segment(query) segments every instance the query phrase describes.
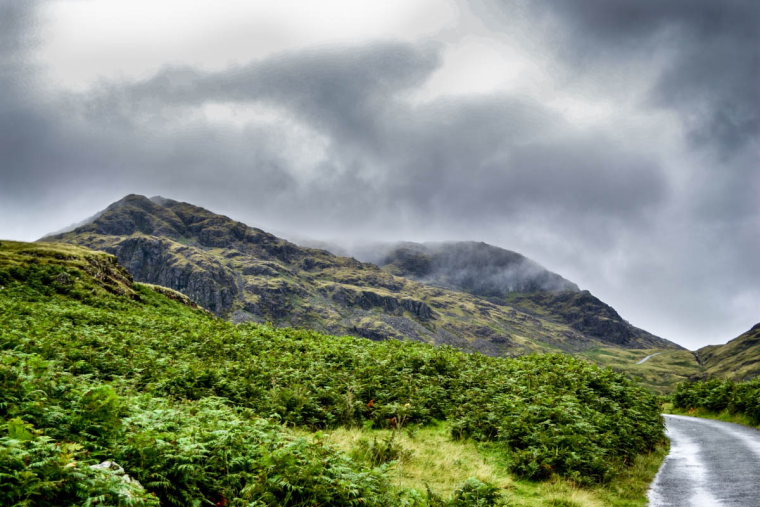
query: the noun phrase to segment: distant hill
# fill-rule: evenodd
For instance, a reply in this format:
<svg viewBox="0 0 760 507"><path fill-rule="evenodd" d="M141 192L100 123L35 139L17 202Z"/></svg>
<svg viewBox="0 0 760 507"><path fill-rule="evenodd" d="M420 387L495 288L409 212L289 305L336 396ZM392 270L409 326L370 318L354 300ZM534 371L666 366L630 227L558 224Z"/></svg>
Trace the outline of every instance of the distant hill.
<svg viewBox="0 0 760 507"><path fill-rule="evenodd" d="M579 290L578 286L518 253L483 243L472 242L418 243L407 242L387 247L377 258L377 263L389 272L425 283L466 292L486 299L497 304L508 305L536 317L565 325L585 335L619 346L630 348L647 348L672 347L672 343L629 324L614 309L586 291Z"/></svg>
<svg viewBox="0 0 760 507"><path fill-rule="evenodd" d="M737 380L747 380L760 375L760 324L757 324L745 333L723 345L713 345L704 347L698 350L697 354L708 374Z"/></svg>
<svg viewBox="0 0 760 507"><path fill-rule="evenodd" d="M610 307L588 303L589 295L567 280L514 253L499 253L491 264L486 262L495 247L477 243L433 256L429 276L448 270L447 278L440 283L417 275L402 263L381 269L373 264L331 254L325 250L302 247L265 232L193 205L164 198L129 195L69 232L49 236L43 240L73 243L115 254L136 280L170 287L181 292L214 313L238 322L249 320L315 329L335 334L350 334L375 339L406 339L453 346L498 355L557 350L579 351L601 346L636 348L680 348L669 341L623 326L630 332L622 337L618 329L623 321ZM477 271L456 275L454 270L474 263L494 275L479 286ZM519 267L513 282L503 278L507 292L499 292L498 267ZM566 309L546 310L541 298L570 298Z"/></svg>

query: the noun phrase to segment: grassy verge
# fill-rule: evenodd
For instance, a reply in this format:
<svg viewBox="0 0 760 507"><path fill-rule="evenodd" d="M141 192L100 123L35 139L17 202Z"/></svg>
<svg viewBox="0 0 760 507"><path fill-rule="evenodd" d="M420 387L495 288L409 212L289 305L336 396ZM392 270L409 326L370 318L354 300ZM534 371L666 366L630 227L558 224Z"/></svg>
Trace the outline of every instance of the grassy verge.
<svg viewBox="0 0 760 507"><path fill-rule="evenodd" d="M580 487L571 481L557 477L541 482L517 479L509 471L509 458L503 451L490 444L477 443L470 440L451 440L450 426L444 422L433 426L400 430L373 430L357 428L342 428L316 433L315 439L333 446L361 460L371 460L373 456L368 456L367 448L383 448L385 443L391 442L398 455L390 464L388 475L395 487L402 489L424 487L437 496L447 498L469 478L473 477L496 486L504 492L510 506L525 507L644 507L647 503L647 491L667 452L667 445L660 446L652 453L639 456L631 467L622 472L608 484L603 486Z"/></svg>
<svg viewBox="0 0 760 507"><path fill-rule="evenodd" d="M684 415L704 418L739 424L760 430L760 425L752 424L751 418L745 415L732 413L727 410L718 412L709 410L701 407L689 409L683 409L674 407L672 403L665 403L663 406L663 413L678 415Z"/></svg>

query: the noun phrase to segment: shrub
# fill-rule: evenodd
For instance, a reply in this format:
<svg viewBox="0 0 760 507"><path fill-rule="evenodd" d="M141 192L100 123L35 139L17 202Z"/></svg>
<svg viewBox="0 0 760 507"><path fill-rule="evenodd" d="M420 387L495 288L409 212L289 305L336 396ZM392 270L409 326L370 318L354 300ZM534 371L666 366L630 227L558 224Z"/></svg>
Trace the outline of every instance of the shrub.
<svg viewBox="0 0 760 507"><path fill-rule="evenodd" d="M294 437L287 426L311 429L356 426L397 429L448 420L454 437L495 442L504 452L515 472L537 480L557 473L582 483L607 481L638 454L650 450L664 437L656 397L616 373L559 354L511 359L469 354L452 348L397 341L379 342L255 324L234 325L173 301L147 287L135 286L137 298L97 292L87 273L30 264L27 268L0 266L3 283L0 300L0 425L18 418L13 431L34 428L30 442L80 445L78 462L115 461L166 505L205 503L267 505L416 505L419 499L411 491L393 493L381 470L369 468L323 445ZM378 464L404 458L404 450L392 439L366 442L367 463ZM731 398L733 406L760 411L750 388ZM460 500L484 493L489 488L471 485L461 491ZM74 291L91 294L81 298L64 288L71 282ZM64 271L71 279L57 278Z"/></svg>
<svg viewBox="0 0 760 507"><path fill-rule="evenodd" d="M678 385L673 397L674 406L685 409L703 408L713 411L727 410L731 413L747 415L754 424L760 424L760 377L748 381L739 382L723 379L713 379L702 381L685 382Z"/></svg>
<svg viewBox="0 0 760 507"><path fill-rule="evenodd" d="M459 488L455 492L452 499L448 504L452 507L488 507L501 505L505 505L505 502L498 487L492 484L481 481L475 478L470 478Z"/></svg>
<svg viewBox="0 0 760 507"><path fill-rule="evenodd" d="M375 467L396 461L404 461L411 457L411 451L407 450L396 441L397 432L393 431L385 438L378 440L376 437L371 440L364 438L359 441L356 448L352 453L352 457L359 460L365 461Z"/></svg>
<svg viewBox="0 0 760 507"><path fill-rule="evenodd" d="M36 435L31 425L16 420L9 422L9 436L0 438L0 504L11 506L88 506L92 505L133 506L159 506L158 499L134 481L126 481L120 477L107 471L91 468L88 464L82 446L74 443L57 442L48 437Z"/></svg>

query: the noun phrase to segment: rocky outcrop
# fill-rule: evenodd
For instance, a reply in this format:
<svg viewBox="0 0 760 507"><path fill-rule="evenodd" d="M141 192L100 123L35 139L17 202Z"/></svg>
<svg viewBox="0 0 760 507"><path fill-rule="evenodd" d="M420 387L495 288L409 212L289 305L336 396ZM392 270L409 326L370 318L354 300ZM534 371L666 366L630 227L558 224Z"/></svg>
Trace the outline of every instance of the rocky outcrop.
<svg viewBox="0 0 760 507"><path fill-rule="evenodd" d="M511 300L517 307L527 311L540 311L554 320L564 323L586 336L597 339L608 344L629 348L682 348L675 344L647 332L632 325L621 317L614 309L594 296L588 291L578 292L556 292L515 295Z"/></svg>
<svg viewBox="0 0 760 507"><path fill-rule="evenodd" d="M422 320L428 320L433 318L433 314L432 310L429 305L424 302L406 298L400 301L402 308L416 316Z"/></svg>
<svg viewBox="0 0 760 507"><path fill-rule="evenodd" d="M427 303L410 298L400 298L392 295L388 295L369 290L359 290L340 285L329 285L322 288L321 292L340 305L347 307L358 307L364 310L369 310L375 308L381 309L385 312L394 315L400 315L405 311L410 313L420 320L425 321L433 318L433 311Z"/></svg>
<svg viewBox="0 0 760 507"><path fill-rule="evenodd" d="M119 495L126 499L128 504L138 497L143 497L146 493L145 489L139 481L129 476L125 471L118 463L111 461L104 461L98 464L90 465L90 469L112 476L118 479L121 484Z"/></svg>
<svg viewBox="0 0 760 507"><path fill-rule="evenodd" d="M201 251L193 252L187 247L179 248L177 244L168 240L139 236L126 239L106 248L108 252L114 254L122 265L139 281L168 287L183 293L204 307L221 316L231 309L239 292L234 274L217 261L206 256Z"/></svg>

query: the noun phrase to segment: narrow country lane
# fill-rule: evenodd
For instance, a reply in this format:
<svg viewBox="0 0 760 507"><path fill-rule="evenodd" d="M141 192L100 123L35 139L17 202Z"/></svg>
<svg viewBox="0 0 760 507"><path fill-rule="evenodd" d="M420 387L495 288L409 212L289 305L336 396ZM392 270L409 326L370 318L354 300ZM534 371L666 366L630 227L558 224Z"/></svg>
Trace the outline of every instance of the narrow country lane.
<svg viewBox="0 0 760 507"><path fill-rule="evenodd" d="M684 416L666 415L667 434L671 441L671 450L649 490L650 507L760 507L760 431L735 424L712 420Z"/></svg>

